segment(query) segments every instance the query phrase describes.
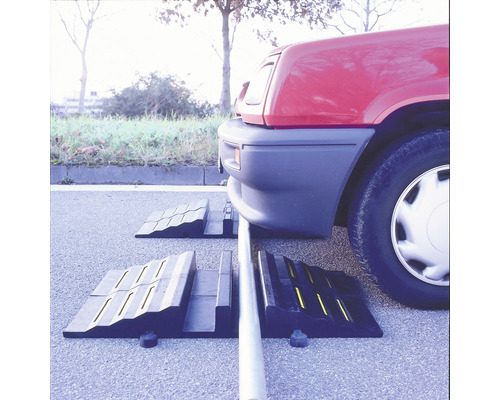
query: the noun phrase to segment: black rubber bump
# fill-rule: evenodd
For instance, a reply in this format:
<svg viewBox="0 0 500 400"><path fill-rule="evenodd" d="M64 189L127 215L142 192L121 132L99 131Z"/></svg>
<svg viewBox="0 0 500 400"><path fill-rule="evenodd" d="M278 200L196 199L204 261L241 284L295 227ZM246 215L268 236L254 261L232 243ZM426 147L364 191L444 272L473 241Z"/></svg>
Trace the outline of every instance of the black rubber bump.
<svg viewBox="0 0 500 400"><path fill-rule="evenodd" d="M158 343L157 335L152 331L148 331L146 332L140 336L140 346L143 347L148 348L155 347Z"/></svg>
<svg viewBox="0 0 500 400"><path fill-rule="evenodd" d="M300 330L294 330L291 335L290 338L290 345L294 347L303 347L307 346L308 342L308 338L307 335Z"/></svg>

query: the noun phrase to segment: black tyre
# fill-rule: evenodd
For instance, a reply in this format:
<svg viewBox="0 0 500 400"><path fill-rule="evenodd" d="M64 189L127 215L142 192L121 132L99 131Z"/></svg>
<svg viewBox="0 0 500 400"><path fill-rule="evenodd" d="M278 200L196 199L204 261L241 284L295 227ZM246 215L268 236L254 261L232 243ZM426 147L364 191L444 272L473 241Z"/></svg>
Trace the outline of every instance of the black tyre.
<svg viewBox="0 0 500 400"><path fill-rule="evenodd" d="M395 300L411 307L430 309L449 307L449 162L449 129L437 129L413 133L387 147L367 170L358 187L349 210L348 227L351 246L360 264L367 269L380 287Z"/></svg>

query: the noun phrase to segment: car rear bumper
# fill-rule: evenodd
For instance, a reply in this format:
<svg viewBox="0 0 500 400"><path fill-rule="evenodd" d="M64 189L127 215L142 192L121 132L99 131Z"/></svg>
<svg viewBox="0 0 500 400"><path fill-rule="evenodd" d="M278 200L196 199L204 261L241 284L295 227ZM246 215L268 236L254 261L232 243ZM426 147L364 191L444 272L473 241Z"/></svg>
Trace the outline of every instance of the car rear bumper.
<svg viewBox="0 0 500 400"><path fill-rule="evenodd" d="M223 168L229 173L228 194L231 201L241 215L251 223L266 228L315 236L330 236L337 207L348 177L361 153L374 133L373 128L342 128L270 129L245 124L240 118L233 118L219 127L219 155ZM237 160L236 148L239 152L239 164Z"/></svg>

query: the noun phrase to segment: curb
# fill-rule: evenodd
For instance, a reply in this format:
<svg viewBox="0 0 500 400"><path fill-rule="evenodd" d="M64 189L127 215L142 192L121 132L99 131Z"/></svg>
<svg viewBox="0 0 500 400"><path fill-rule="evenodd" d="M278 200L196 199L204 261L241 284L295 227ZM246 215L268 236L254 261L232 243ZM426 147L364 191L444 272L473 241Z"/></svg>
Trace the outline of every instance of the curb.
<svg viewBox="0 0 500 400"><path fill-rule="evenodd" d="M221 182L229 177L228 173L219 174L217 166L174 166L168 167L162 166L140 167L126 166L122 167L116 166L95 167L73 166L50 166L50 184L61 184L63 180L71 178L71 183L78 184L136 184L157 185L219 185Z"/></svg>

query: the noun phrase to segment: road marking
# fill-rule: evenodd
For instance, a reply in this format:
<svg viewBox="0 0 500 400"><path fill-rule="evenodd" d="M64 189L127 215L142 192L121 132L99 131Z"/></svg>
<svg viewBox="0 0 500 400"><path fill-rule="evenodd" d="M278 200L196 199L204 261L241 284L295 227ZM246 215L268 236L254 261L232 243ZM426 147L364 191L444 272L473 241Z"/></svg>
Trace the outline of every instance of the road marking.
<svg viewBox="0 0 500 400"><path fill-rule="evenodd" d="M226 192L227 188L224 186L211 186L179 185L51 185L50 190L55 192L58 191L64 192L65 191L108 191L115 192L119 191L156 192Z"/></svg>

